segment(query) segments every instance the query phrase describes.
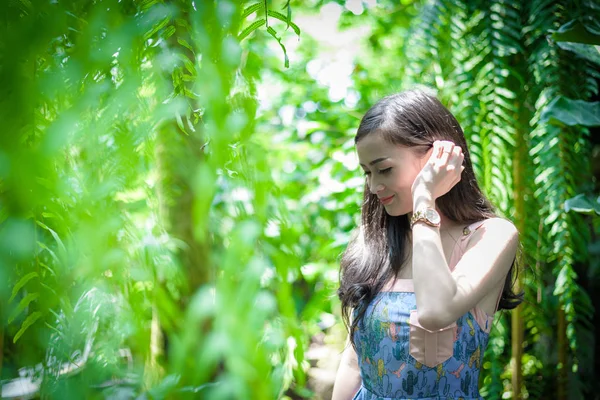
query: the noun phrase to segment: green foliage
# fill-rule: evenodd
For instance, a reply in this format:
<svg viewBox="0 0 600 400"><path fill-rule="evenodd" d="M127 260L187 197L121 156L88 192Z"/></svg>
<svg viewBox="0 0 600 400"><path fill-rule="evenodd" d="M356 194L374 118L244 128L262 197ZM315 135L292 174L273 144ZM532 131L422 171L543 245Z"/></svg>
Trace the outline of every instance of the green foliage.
<svg viewBox="0 0 600 400"><path fill-rule="evenodd" d="M257 15L264 14L264 18L258 19L242 30L242 31L238 36L238 40L241 41L259 28L265 25L269 34L278 42L284 54L284 64L287 69L289 66L289 60L286 49L277 33L273 27L269 25L269 17L272 17L286 23L286 28L292 27L295 33L300 37L301 30L296 24L291 21L291 8L289 0L283 8L287 10L287 15L282 14L269 8L268 1L264 0L253 4L245 8L242 13L241 18L244 19L257 12Z"/></svg>
<svg viewBox="0 0 600 400"><path fill-rule="evenodd" d="M565 212L565 202L583 189L591 191L590 139L584 123L594 124L593 104L586 101L597 92L594 65L578 58L576 62L548 37L567 21L593 21L584 14L592 9L584 1L580 9L551 1L517 2L453 2L440 0L413 4L383 2L358 18L343 12L340 24L349 30L367 26L369 34L355 61L352 88L359 94L358 117L374 102L386 94L417 85L432 87L458 118L465 131L479 181L502 215L514 220L521 231L523 250L523 268L520 274L527 301L521 306L525 330L522 361L523 393L532 398L552 397L557 389L551 384L557 377L558 353L547 348L555 348L558 340L558 308L565 309L570 369L593 371L595 366L581 353L594 349L590 294L579 274L592 273L591 258L586 247L591 235L589 223L578 215ZM319 151L328 150L336 132L327 130L330 115L337 114L329 99L314 89L302 69L291 68L298 85L290 87L290 77L281 76L283 90L280 106L302 104L309 98L330 113L308 112L301 106L292 107L294 118L280 128L300 132L299 139L310 140L314 131L301 129L305 120L325 133L324 139L318 140ZM488 375L482 377L482 393L493 399L511 391L510 327L505 315L496 323L484 365ZM590 381L573 374L569 376L573 397L595 392ZM550 116L565 112L579 122L571 126L548 124ZM313 59L306 69L319 65L320 53L305 56ZM317 161L313 167L330 175L328 164ZM346 116L338 118L337 126L346 124ZM337 213L342 215L346 210L338 206ZM271 114L266 114L267 121L275 117Z"/></svg>
<svg viewBox="0 0 600 400"><path fill-rule="evenodd" d="M579 125L586 126L600 126L600 102L588 102L581 100L573 100L558 96L547 105L540 117L540 123L544 123L551 122L557 124L563 124L569 126Z"/></svg>
<svg viewBox="0 0 600 400"><path fill-rule="evenodd" d="M550 1L384 1L356 16L336 2L311 0L292 8L290 2L246 1L103 2L6 3L0 45L0 115L6 134L0 135L0 280L0 315L4 332L2 379L14 379L19 368L39 366L47 372L39 383L46 398L97 398L114 395L160 398L281 398L287 396L313 396L307 388L305 352L312 337L340 323L337 297L338 259L358 221L363 184L354 151L354 132L366 108L386 94L422 84L435 91L462 123L479 181L502 215L513 219L521 231L524 267L521 277L527 301L521 306L525 332L522 361L523 393L532 398L553 398L557 379L559 307L565 311L571 397L584 398L599 390L594 379L594 285L600 275L590 238L600 227L581 213L598 213L597 200L577 193L597 193L588 163L591 156L591 129L597 125L597 50L598 26L590 5ZM491 399L512 393L509 313L500 313L496 320L481 374L482 394ZM334 24L345 29L337 40L301 24L302 18L321 18L320 25ZM331 75L341 79L344 87L336 89Z"/></svg>
<svg viewBox="0 0 600 400"><path fill-rule="evenodd" d="M598 215L600 215L600 196L595 200L589 197L582 194L579 194L573 198L566 201L564 207L566 212L572 211L589 214L593 214L594 212Z"/></svg>
<svg viewBox="0 0 600 400"><path fill-rule="evenodd" d="M6 27L13 32L2 44L2 55L19 54L9 63L2 63L4 94L0 109L12 136L1 135L2 278L11 283L2 294L3 326L14 345L4 344L3 353L20 356L4 358L3 378L15 378L17 369L43 362L48 372L40 390L46 397L93 397L104 393L124 391L153 396L195 397L199 391L211 398L276 398L288 388L293 377L299 387L303 385L304 332L294 304L287 301L293 283L287 279L265 282L265 276L285 277L286 260L279 245L263 248L269 217L278 211L269 196L270 178L264 158L265 146L254 134L259 57L253 50L240 47L241 9L233 2L122 3L115 0L101 3L63 3L30 8L20 3L9 3ZM268 15L300 33L287 3L287 16L270 9ZM70 384L64 365L87 348ZM79 304L95 292L97 301L92 313ZM121 355L125 350L133 356L126 362ZM125 388L121 382L125 378L133 384Z"/></svg>

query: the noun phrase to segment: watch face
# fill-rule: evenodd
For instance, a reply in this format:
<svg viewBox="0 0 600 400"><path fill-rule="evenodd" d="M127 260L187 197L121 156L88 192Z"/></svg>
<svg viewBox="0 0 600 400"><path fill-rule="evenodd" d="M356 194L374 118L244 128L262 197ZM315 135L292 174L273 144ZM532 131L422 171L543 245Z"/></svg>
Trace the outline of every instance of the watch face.
<svg viewBox="0 0 600 400"><path fill-rule="evenodd" d="M436 210L432 209L427 209L425 213L426 218L430 221L435 224L439 224L441 221L441 219L438 212Z"/></svg>

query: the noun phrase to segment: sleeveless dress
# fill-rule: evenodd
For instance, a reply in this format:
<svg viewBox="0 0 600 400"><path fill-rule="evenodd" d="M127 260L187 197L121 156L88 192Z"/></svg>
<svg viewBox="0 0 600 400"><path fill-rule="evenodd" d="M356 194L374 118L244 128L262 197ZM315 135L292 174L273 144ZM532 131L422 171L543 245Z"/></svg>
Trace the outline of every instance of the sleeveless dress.
<svg viewBox="0 0 600 400"><path fill-rule="evenodd" d="M479 374L493 319L477 306L445 328L433 332L424 328L418 322L415 297L412 279L398 279L393 286L389 285L373 299L354 333L362 384L352 400L431 399L462 399L467 400L482 399L478 388ZM461 237L453 250L450 262L450 270L454 269L465 250L471 233L480 227L484 221L479 221L465 228Z"/></svg>

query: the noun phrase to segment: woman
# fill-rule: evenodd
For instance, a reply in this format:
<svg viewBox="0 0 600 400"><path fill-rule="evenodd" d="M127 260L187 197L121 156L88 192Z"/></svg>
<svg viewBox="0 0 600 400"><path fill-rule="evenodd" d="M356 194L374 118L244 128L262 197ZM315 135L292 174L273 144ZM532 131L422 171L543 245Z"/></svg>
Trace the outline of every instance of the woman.
<svg viewBox="0 0 600 400"><path fill-rule="evenodd" d="M463 132L455 118L436 98L421 91L409 91L383 98L369 110L361 121L355 140L359 161L366 175L361 227L342 257L339 294L344 320L350 331L349 344L344 352L335 382L333 400L352 399L479 399L478 378L494 315L498 309L512 309L522 301L522 295L513 293L513 269L519 244L518 231L511 222L497 216L477 184Z"/></svg>

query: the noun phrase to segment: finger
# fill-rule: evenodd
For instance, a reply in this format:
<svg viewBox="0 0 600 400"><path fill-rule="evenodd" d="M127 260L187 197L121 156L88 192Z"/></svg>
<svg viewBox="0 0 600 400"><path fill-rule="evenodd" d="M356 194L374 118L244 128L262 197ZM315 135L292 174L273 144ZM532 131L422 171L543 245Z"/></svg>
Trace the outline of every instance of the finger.
<svg viewBox="0 0 600 400"><path fill-rule="evenodd" d="M451 141L445 140L442 140L438 141L440 145L441 146L447 149L448 148L453 149L451 148L455 147L455 143Z"/></svg>
<svg viewBox="0 0 600 400"><path fill-rule="evenodd" d="M454 184L452 185L454 186L459 183L462 179L462 173L465 167L460 166L460 171L457 175L457 177Z"/></svg>
<svg viewBox="0 0 600 400"><path fill-rule="evenodd" d="M434 141L430 156L429 161L430 164L435 165L439 157L441 149L439 141Z"/></svg>
<svg viewBox="0 0 600 400"><path fill-rule="evenodd" d="M433 154L435 154L435 151L434 151L436 148L434 143L432 143L426 153L424 157L428 160L432 158Z"/></svg>
<svg viewBox="0 0 600 400"><path fill-rule="evenodd" d="M452 152L448 163L448 167L452 167L452 169L457 170L459 169L459 166L461 166L463 162L464 158L464 153L463 155L462 150L459 146L455 146Z"/></svg>
<svg viewBox="0 0 600 400"><path fill-rule="evenodd" d="M445 142L443 146L443 152L439 160L440 165L444 165L447 164L453 150L454 146L455 145L451 142Z"/></svg>

